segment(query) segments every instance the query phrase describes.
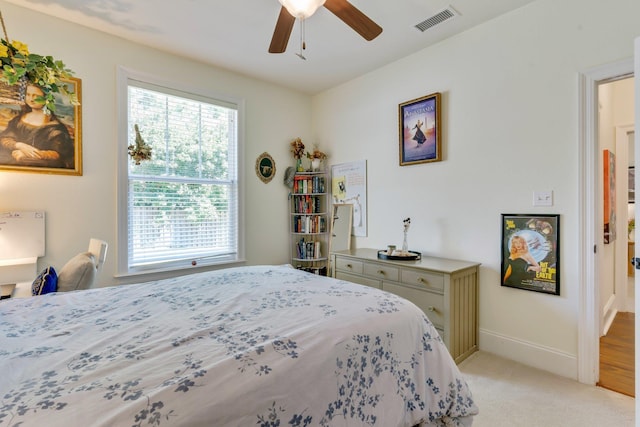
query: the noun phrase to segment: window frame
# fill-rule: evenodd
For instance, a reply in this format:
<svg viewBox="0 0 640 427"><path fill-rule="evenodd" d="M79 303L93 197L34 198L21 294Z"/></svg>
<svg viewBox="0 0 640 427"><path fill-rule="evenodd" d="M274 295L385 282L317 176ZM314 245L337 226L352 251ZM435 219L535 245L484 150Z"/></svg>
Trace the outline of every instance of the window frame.
<svg viewBox="0 0 640 427"><path fill-rule="evenodd" d="M244 100L221 95L207 89L197 88L180 83L170 82L148 74L139 72L122 67L118 67L117 74L117 108L118 120L117 177L117 252L116 256L117 270L117 277L167 272L177 272L182 273L186 270L224 268L245 262L244 181L244 157L243 153L244 141ZM231 104L237 107L237 145L236 149L238 189L237 200L238 204L237 209L238 252L235 258L226 257L221 260L213 259L204 259L195 266L189 266L182 263L165 262L155 266L129 267L128 262L129 239L128 230L128 144L128 86L133 81L168 89L166 93L175 95L176 91L193 95L194 100L214 100L224 104Z"/></svg>

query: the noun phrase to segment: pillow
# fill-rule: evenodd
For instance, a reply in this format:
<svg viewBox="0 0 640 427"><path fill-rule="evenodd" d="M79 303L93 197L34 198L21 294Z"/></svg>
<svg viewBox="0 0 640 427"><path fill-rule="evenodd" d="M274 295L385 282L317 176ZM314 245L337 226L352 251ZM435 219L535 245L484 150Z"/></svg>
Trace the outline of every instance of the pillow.
<svg viewBox="0 0 640 427"><path fill-rule="evenodd" d="M51 265L42 271L37 277L32 284L32 295L35 296L44 294L52 292L55 292L57 288L58 278L57 274L55 270Z"/></svg>
<svg viewBox="0 0 640 427"><path fill-rule="evenodd" d="M70 259L62 268L58 274L58 291L63 292L81 289L87 289L92 286L96 276L96 268L94 256L89 252L85 252L77 255Z"/></svg>

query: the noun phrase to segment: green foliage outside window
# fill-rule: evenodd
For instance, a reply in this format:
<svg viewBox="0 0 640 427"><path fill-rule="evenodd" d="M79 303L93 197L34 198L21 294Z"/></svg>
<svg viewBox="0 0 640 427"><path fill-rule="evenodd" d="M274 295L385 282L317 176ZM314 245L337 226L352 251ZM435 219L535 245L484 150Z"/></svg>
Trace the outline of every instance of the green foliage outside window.
<svg viewBox="0 0 640 427"><path fill-rule="evenodd" d="M135 140L134 124L137 124L153 154L150 159L136 163L129 158L129 264L134 265L182 258L187 259L233 253L237 252L237 207L236 140L237 113L234 109L131 86L129 90L129 108L130 144Z"/></svg>

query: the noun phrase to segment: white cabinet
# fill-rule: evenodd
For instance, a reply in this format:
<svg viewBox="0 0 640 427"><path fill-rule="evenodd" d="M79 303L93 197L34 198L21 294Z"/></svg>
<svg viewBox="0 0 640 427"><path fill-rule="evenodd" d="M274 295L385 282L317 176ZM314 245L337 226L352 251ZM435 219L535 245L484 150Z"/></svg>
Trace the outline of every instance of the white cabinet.
<svg viewBox="0 0 640 427"><path fill-rule="evenodd" d="M377 249L356 249L332 253L335 278L375 287L395 294L412 302L422 309L439 332L445 344L457 364L478 350L478 289L479 263L432 257L424 257L416 261L399 261L379 259Z"/></svg>
<svg viewBox="0 0 640 427"><path fill-rule="evenodd" d="M296 268L322 275L327 275L328 255L328 212L327 177L325 172L298 172L295 176L292 190L289 196L291 263Z"/></svg>
<svg viewBox="0 0 640 427"><path fill-rule="evenodd" d="M0 286L2 290L1 294L4 296L6 290L12 289L12 297L31 297L31 286L37 275L37 257L28 258L5 260L0 261Z"/></svg>

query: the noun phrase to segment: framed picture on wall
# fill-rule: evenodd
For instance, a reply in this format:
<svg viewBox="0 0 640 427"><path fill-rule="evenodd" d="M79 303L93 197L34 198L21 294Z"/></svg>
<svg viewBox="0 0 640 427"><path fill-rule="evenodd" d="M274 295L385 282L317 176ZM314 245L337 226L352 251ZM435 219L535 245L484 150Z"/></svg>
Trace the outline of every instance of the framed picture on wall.
<svg viewBox="0 0 640 427"><path fill-rule="evenodd" d="M614 242L616 238L616 167L615 154L609 150L603 150L603 200L604 210L603 214L604 226L604 244L608 244Z"/></svg>
<svg viewBox="0 0 640 427"><path fill-rule="evenodd" d="M73 105L68 96L55 92L55 111L44 115L43 105L32 100L43 93L38 86L27 84L20 99L13 99L2 92L0 99L0 170L75 175L82 175L81 83L79 78L71 78L63 81L68 87L68 91L76 94L79 105Z"/></svg>
<svg viewBox="0 0 640 427"><path fill-rule="evenodd" d="M635 203L635 169L632 165L628 170L628 203Z"/></svg>
<svg viewBox="0 0 640 427"><path fill-rule="evenodd" d="M442 157L441 148L441 98L441 93L434 93L429 95L403 103L399 105L399 160L400 166L423 163L440 161Z"/></svg>
<svg viewBox="0 0 640 427"><path fill-rule="evenodd" d="M257 176L262 180L265 184L271 181L275 174L276 170L275 162L273 158L266 152L259 155L256 161L255 168Z"/></svg>
<svg viewBox="0 0 640 427"><path fill-rule="evenodd" d="M502 246L501 250L502 268L501 286L521 289L557 295L560 294L559 226L559 215L555 214L539 215L515 214L502 214Z"/></svg>

